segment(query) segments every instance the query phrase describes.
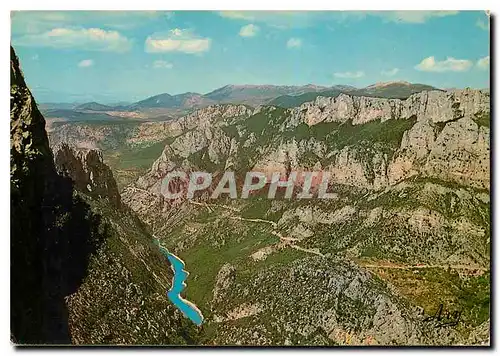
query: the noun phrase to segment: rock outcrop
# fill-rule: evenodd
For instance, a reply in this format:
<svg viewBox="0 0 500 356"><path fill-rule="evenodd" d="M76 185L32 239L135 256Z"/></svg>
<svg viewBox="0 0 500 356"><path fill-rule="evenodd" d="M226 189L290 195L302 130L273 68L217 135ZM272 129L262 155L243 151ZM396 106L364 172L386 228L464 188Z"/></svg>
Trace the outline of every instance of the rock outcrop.
<svg viewBox="0 0 500 356"><path fill-rule="evenodd" d="M260 109L249 116L250 112L242 106L226 107L222 112L220 107L212 107L201 110L179 120L177 137L170 144L166 145L160 157L153 163L151 171L137 181L138 188L160 194L160 181L169 171L180 168L186 170L202 169L214 171L228 170L274 172L286 173L289 169L300 172L314 170L329 174L331 183L377 190L383 189L415 176L423 176L446 180L483 189L490 189L489 158L490 150L489 127L479 124L478 116L489 112L489 92L467 89L449 92L435 91L415 94L406 100L357 97L342 94L335 98L318 97L314 102L304 104L300 107L285 111L272 108ZM125 191L125 200L130 195Z"/></svg>
<svg viewBox="0 0 500 356"><path fill-rule="evenodd" d="M219 271L217 275L215 286L213 292L213 303L221 302L224 298L224 294L228 291L228 289L234 281L235 277L235 267L229 264L225 264Z"/></svg>
<svg viewBox="0 0 500 356"><path fill-rule="evenodd" d="M73 185L70 179L59 176L56 171L44 127L45 123L25 82L15 53L11 46L11 246L11 332L14 343L22 344L69 343L70 339L66 306L63 298L75 291L85 275L90 255L98 249L104 237L101 233L94 229L96 218L85 202L73 197Z"/></svg>
<svg viewBox="0 0 500 356"><path fill-rule="evenodd" d="M166 298L165 291L171 284L172 273L142 222L126 207L122 205L111 170L103 163L101 154L94 150L77 152L64 145L56 154L56 165L45 130L45 121L25 83L16 55L11 47L11 270L11 338L14 343L35 345L56 344L184 344L196 342L197 332Z"/></svg>
<svg viewBox="0 0 500 356"><path fill-rule="evenodd" d="M430 121L434 123L445 122L457 119L461 117L471 117L478 113L490 111L490 102L489 92L480 90L465 89L447 92L441 91L427 91L412 95L407 100L364 97L360 97L343 94L333 98L319 97L313 102L306 103L293 109L290 119L287 123L288 127L295 126L303 122L311 126L323 122L341 122L352 121L353 125L363 124L374 120L383 121L394 119L406 119L414 116L420 121Z"/></svg>
<svg viewBox="0 0 500 356"><path fill-rule="evenodd" d="M121 204L121 200L119 192L111 170L103 161L102 152L97 150L77 150L70 148L67 144L63 144L55 150L54 159L58 171L63 175L69 176L74 183L76 189L92 197L106 199L108 199L114 207L120 208Z"/></svg>
<svg viewBox="0 0 500 356"><path fill-rule="evenodd" d="M448 92L439 91L421 92L403 100L340 95L336 98L320 98L289 110L273 107L262 107L250 113L200 117L197 112L191 116L191 124L167 144L148 172L123 191L122 200L142 217L154 231L165 235L165 243L190 261L190 288L209 325L217 330L212 341L218 344L271 345L447 345L487 343L489 300L489 252L490 232L489 207L490 167L489 92L468 89ZM240 200L212 200L203 195L192 201L163 199L161 187L162 178L172 170L213 172L218 177L225 170L235 171L237 175L253 170L267 173L316 171L330 174L331 200L267 200L262 195ZM431 318L439 305L448 303L451 310L461 310L460 327ZM185 187L186 181L176 187Z"/></svg>

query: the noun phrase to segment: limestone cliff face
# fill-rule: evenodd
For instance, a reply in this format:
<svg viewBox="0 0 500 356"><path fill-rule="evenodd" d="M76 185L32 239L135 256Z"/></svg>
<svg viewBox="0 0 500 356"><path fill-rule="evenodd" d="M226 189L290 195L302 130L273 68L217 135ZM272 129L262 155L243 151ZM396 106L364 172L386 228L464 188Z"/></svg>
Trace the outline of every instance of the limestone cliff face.
<svg viewBox="0 0 500 356"><path fill-rule="evenodd" d="M127 208L122 205L111 170L102 162L102 155L96 150L74 151L64 144L55 154L55 165L45 129L45 121L24 81L15 52L11 47L11 214L10 219L11 287L11 340L17 344L171 344L195 343L196 331L168 300L165 292L171 281L172 273L142 222Z"/></svg>
<svg viewBox="0 0 500 356"><path fill-rule="evenodd" d="M372 146L372 155L356 146L359 142L348 145L339 150L317 150L318 145L326 145L314 138L305 143L310 147L300 147L301 142L285 143L271 153L272 158L265 157L256 164L259 169L284 171L285 160L289 159L296 164L291 167L300 170L301 164L297 157L311 150L318 157L332 157L332 162L320 167L330 173L336 183L361 186L378 189L418 174L449 180L462 184L489 189L489 156L490 152L489 127L481 126L475 122L475 116L490 112L488 91L466 89L448 92L434 91L415 94L406 100L357 97L342 94L335 98L318 98L313 102L304 104L298 108L293 109L291 114L281 127L281 131L292 130L303 123L309 126L332 122L349 123L355 126L376 122L384 123L389 120L416 120L413 126L404 132L399 147L391 157ZM387 129L391 130L391 125L387 124Z"/></svg>
<svg viewBox="0 0 500 356"><path fill-rule="evenodd" d="M429 120L434 123L450 121L465 116L472 116L480 112L489 112L489 92L480 90L466 89L446 92L440 91L431 91L415 94L405 100L350 96L345 93L333 98L319 97L313 102L306 103L292 110L291 118L287 122L287 127L294 126L302 122L311 126L321 122L341 122L352 121L353 126L375 120L384 121L392 119L405 119L415 115L418 120Z"/></svg>
<svg viewBox="0 0 500 356"><path fill-rule="evenodd" d="M267 172L285 172L289 169L300 171L320 170L329 174L333 183L379 190L414 176L432 177L478 188L489 189L489 126L478 120L478 116L489 114L489 95L487 91L465 89L447 92L435 91L418 93L405 100L357 97L342 94L335 98L318 97L315 101L283 112L270 108L257 110L250 116L250 111L242 106L209 107L181 119L177 125L180 133L153 164L150 172L137 181L137 187L159 194L159 182L166 173L177 168L191 170L196 168L217 171L242 168ZM246 159L244 166L239 163Z"/></svg>
<svg viewBox="0 0 500 356"><path fill-rule="evenodd" d="M61 174L69 176L74 183L76 189L92 197L98 198L107 199L118 209L121 205L121 201L117 186L110 169L103 161L102 152L95 150L77 150L70 148L68 145L64 144L55 149L55 163L58 170Z"/></svg>
<svg viewBox="0 0 500 356"><path fill-rule="evenodd" d="M267 172L285 172L287 163L291 161L291 169L298 171L307 170L311 168L329 173L334 183L365 187L371 189L381 189L416 175L438 178L488 190L490 186L490 128L479 125L472 117L464 117L454 121L447 121L442 129L426 119L417 122L403 134L398 148L389 152L374 145L368 148L355 143L337 149L329 150L328 145L313 138L307 141L298 141L284 142L257 161L254 166L255 170ZM316 159L305 165L301 157L312 153Z"/></svg>
<svg viewBox="0 0 500 356"><path fill-rule="evenodd" d="M417 174L455 182L464 185L485 189L490 189L490 127L481 126L471 117L462 117L455 121L447 122L442 131L436 133L436 127L426 121L420 121L404 134L400 149L388 167L387 176L389 183L393 183Z"/></svg>
<svg viewBox="0 0 500 356"><path fill-rule="evenodd" d="M186 257L216 255L209 265L214 267L208 275L205 266L198 266L196 258L190 260L191 288L195 288L199 306L213 313L210 325L217 328L215 342L223 344L294 344L299 340L316 344L461 344L473 339L477 342L487 342L483 332L488 320L489 212L489 92L475 90L422 92L404 100L343 96L320 99L289 110L265 106L244 115L234 108L229 115L194 113L189 122L163 150L148 172L123 191L122 200L142 217L176 253ZM200 197L199 201L167 200L162 197L162 179L173 169L188 172L199 170L217 173L232 169L237 175L252 170L267 172L316 171L329 173L333 198L329 200L291 200L243 199L218 202ZM464 311L463 329L443 328L427 317L445 300L450 298ZM469 298L482 301L481 314L468 308ZM186 182L180 182L175 188L186 189ZM338 269L346 260L353 264Z"/></svg>
<svg viewBox="0 0 500 356"><path fill-rule="evenodd" d="M176 121L172 125L172 127L179 127L183 131L198 128L204 128L209 127L216 121L222 118L222 119L248 117L252 114L254 110L244 105L214 105L196 111Z"/></svg>

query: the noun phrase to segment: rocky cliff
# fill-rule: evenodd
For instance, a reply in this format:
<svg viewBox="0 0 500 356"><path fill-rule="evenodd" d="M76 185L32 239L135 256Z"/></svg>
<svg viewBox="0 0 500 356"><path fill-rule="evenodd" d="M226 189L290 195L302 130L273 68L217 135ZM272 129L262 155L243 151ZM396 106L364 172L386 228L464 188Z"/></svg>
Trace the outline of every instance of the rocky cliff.
<svg viewBox="0 0 500 356"><path fill-rule="evenodd" d="M184 259L192 277L187 294L203 311L209 325L217 330L210 342L225 344L436 344L487 343L483 331L489 321L490 205L490 145L489 92L467 89L447 92L440 91L420 92L404 100L340 95L335 98L320 98L295 108L262 107L244 115L235 108L232 115L209 114L206 110L191 114L192 124L180 127L177 135L167 144L148 172L123 191L122 200L142 217L155 232L161 234L163 243ZM330 174L332 200L268 200L260 196L245 200L220 199L212 201L203 197L194 201L166 201L161 194L161 181L168 172L177 169L188 171L199 170L218 173L232 169L239 175L251 170L267 172L317 171ZM440 305L461 315L459 322L441 325L432 317Z"/></svg>
<svg viewBox="0 0 500 356"><path fill-rule="evenodd" d="M90 253L95 250L100 242L100 234L90 234L90 223L92 216L73 216L72 212L86 210L84 202L73 202L71 181L58 176L56 172L44 127L45 123L25 82L13 49L11 47L11 115L10 119L11 133L11 324L11 332L14 343L59 343L68 341L69 337L64 296L72 293L83 276ZM64 215L81 224L81 233L77 233L67 222ZM78 240L68 239L74 232Z"/></svg>
<svg viewBox="0 0 500 356"><path fill-rule="evenodd" d="M353 126L376 120L383 122L392 119L407 119L413 116L419 121L430 121L434 123L451 121L464 117L472 117L479 113L490 111L489 91L466 89L446 92L442 91L425 91L411 96L405 100L353 96L342 94L334 98L317 97L315 101L303 104L292 110L291 118L287 122L287 126L295 126L303 122L311 126L321 122L341 122L352 121Z"/></svg>
<svg viewBox="0 0 500 356"><path fill-rule="evenodd" d="M195 343L198 331L186 321L167 299L164 291L171 285L172 273L167 263L153 242L153 237L133 213L120 203L120 197L111 171L103 162L101 153L94 150L77 151L63 145L52 155L44 127L45 121L24 81L16 55L11 47L11 337L15 344L182 344Z"/></svg>
<svg viewBox="0 0 500 356"><path fill-rule="evenodd" d="M63 144L54 150L55 154L54 161L60 173L70 177L74 184L77 190L97 199L107 199L115 208L121 208L121 201L117 186L110 168L103 162L102 152L98 150L77 150L70 148L67 144Z"/></svg>
<svg viewBox="0 0 500 356"><path fill-rule="evenodd" d="M73 148L80 150L98 149L102 151L106 164L112 168L120 190L146 172L164 148L165 144L170 143L179 135L189 130L210 126L211 122L222 117L248 117L253 114L253 109L243 105L215 105L200 110L176 120L157 122L81 122L54 124L52 129L49 133L50 146L55 149L63 143Z"/></svg>
<svg viewBox="0 0 500 356"><path fill-rule="evenodd" d="M174 124L177 135L154 164L150 173L139 180L138 184L141 189L155 188L162 175L176 166L199 165L198 158L205 159L216 169L257 170L267 172L285 172L289 165L292 170L302 171L314 169L329 173L335 183L374 189L381 189L414 176L424 176L447 180L489 190L489 93L484 91L463 90L451 92L432 91L415 94L406 100L353 97L343 94L336 98L318 98L297 108L286 110L271 107L256 110L251 114L236 107L222 115L216 108L209 108L196 112Z"/></svg>

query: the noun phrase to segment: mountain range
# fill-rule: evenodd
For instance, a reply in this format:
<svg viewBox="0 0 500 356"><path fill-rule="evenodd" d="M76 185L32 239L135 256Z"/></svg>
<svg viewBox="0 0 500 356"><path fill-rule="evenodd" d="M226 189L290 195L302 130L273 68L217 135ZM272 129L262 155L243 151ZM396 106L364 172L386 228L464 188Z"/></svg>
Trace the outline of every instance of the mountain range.
<svg viewBox="0 0 500 356"><path fill-rule="evenodd" d="M293 107L217 104L196 110L178 119L163 122L117 125L63 124L50 134L53 147L65 142L73 146L91 143L102 149L117 177L122 178L124 162L135 167L145 165L120 185L122 202L135 212L167 248L183 259L190 274L185 297L197 305L205 317L203 340L220 345L426 345L487 344L490 325L490 241L489 91L464 89L449 91L421 91L404 100L342 94L330 97L321 96ZM161 193L161 181L168 172L180 169L187 172L206 171L219 178L224 171L235 171L239 188L246 171L275 172L328 172L331 177L329 188L334 197L329 200L267 199L263 193L245 199L209 199L212 187L192 200L166 200ZM441 308L447 311L444 318L435 318ZM460 314L458 321L449 316Z"/></svg>
<svg viewBox="0 0 500 356"><path fill-rule="evenodd" d="M350 95L342 93L335 97L320 97L292 108L265 106L253 109L245 105L217 105L198 110L184 117L164 124L163 150L145 173L122 190L121 198L160 238L163 244L184 260L190 275L186 295L203 312L215 343L229 345L441 345L486 343L489 326L490 234L489 91L465 89L447 92L434 90L421 92L403 100ZM331 199L285 199L281 193L275 200L267 199L267 188L246 199L210 198L214 185L192 199L166 199L162 194L162 180L170 171L209 172L216 178L228 171L235 172L238 192L247 171L263 172L269 179L274 171L286 176L291 172L317 172L330 175ZM449 311L447 318L435 317L441 309ZM296 195L301 190L298 182L293 188ZM460 322L450 315L460 313ZM177 185L182 189L188 184L182 181Z"/></svg>
<svg viewBox="0 0 500 356"><path fill-rule="evenodd" d="M47 132L44 118L24 80L17 57L11 47L11 210L11 339L17 344L101 344L268 346L415 346L490 345L491 300L490 91L467 89L445 91L404 82L381 83L364 88L328 87L227 86L205 95L190 93L179 96L161 95L138 102L142 108L129 111L90 103L78 109L63 108L90 117L109 115L109 119L58 123ZM234 172L238 192L248 171L263 172L267 179L276 172L289 179L291 171L299 173L289 200L280 189L275 200L267 197L270 183L245 199L210 196L224 172ZM167 297L175 272L158 249L160 245L183 261L187 278L182 295L199 309L205 317L200 327L190 322ZM200 171L212 173L214 183L191 198L166 199L162 191L165 175L178 170L188 173ZM330 199L298 199L304 172L328 174ZM188 182L180 178L174 185L185 193ZM319 189L317 180L311 182L312 193ZM146 122L153 117L169 119Z"/></svg>
<svg viewBox="0 0 500 356"><path fill-rule="evenodd" d="M119 117L130 119L149 120L156 120L182 116L194 110L216 104L243 104L255 107L262 105L271 105L285 107L293 107L314 99L319 96L334 97L342 93L358 96L366 96L404 99L413 94L426 90L437 90L433 87L421 84L413 84L406 82L388 82L380 83L359 89L351 86L337 85L331 87L319 86L310 84L301 86L253 85L227 85L206 94L202 94L190 92L174 95L166 93L159 94L131 104L114 106L106 105L95 102L84 103L68 108L68 104L64 104L59 107L55 104L42 106L42 110L49 119L54 117L65 118L69 121L79 121L92 120L92 115L98 113L105 113L111 117L99 117L99 121ZM78 112L78 115L60 111L65 110ZM130 112L138 114L134 115L126 114Z"/></svg>

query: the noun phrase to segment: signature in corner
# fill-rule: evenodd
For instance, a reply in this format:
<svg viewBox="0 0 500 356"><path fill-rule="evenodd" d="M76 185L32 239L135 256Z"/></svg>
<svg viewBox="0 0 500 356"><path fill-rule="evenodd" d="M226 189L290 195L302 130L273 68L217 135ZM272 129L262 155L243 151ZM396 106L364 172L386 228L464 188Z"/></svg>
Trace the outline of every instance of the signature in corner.
<svg viewBox="0 0 500 356"><path fill-rule="evenodd" d="M457 310L452 312L449 310L443 310L444 308L443 304L440 304L438 309L435 314L427 317L422 321L427 322L436 322L435 328L444 327L450 327L458 325L462 312L463 311Z"/></svg>

